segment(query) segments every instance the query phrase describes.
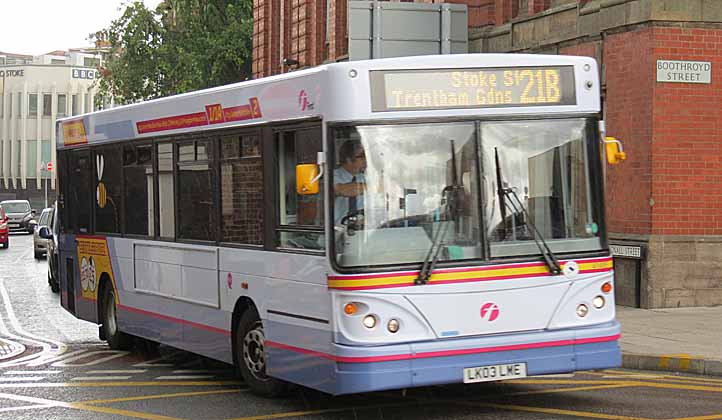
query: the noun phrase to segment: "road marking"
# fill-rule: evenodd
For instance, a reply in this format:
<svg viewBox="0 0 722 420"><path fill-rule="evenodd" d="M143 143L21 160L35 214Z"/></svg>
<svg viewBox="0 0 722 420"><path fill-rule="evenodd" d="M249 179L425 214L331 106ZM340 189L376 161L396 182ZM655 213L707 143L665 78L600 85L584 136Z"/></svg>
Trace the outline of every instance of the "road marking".
<svg viewBox="0 0 722 420"><path fill-rule="evenodd" d="M533 378L570 378L576 376L574 375L576 374L573 373L569 374L557 374L539 375L535 375L529 377Z"/></svg>
<svg viewBox="0 0 722 420"><path fill-rule="evenodd" d="M45 379L45 377L41 376L33 377L35 376L28 376L24 377L0 377L0 383L9 382L13 382L32 381L39 381Z"/></svg>
<svg viewBox="0 0 722 420"><path fill-rule="evenodd" d="M0 389L7 388L50 388L73 387L86 387L90 388L97 387L150 387L157 386L161 387L174 386L234 386L243 385L243 382L237 381L162 381L158 382L154 381L127 381L123 382L49 382L39 383L35 382L31 383L0 383Z"/></svg>
<svg viewBox="0 0 722 420"><path fill-rule="evenodd" d="M138 374L147 372L148 371L144 369L142 370L94 370L86 372L88 374Z"/></svg>
<svg viewBox="0 0 722 420"><path fill-rule="evenodd" d="M715 392L722 393L722 387L716 386L708 386L685 384L687 385L679 384L655 383L649 383L639 382L639 385L653 388L668 389L687 390L694 391L698 391Z"/></svg>
<svg viewBox="0 0 722 420"><path fill-rule="evenodd" d="M92 366L131 354L127 351L107 350L103 350L99 351L92 351L88 353L68 358L64 358L59 361L52 364L53 367L77 367ZM71 363L84 359L89 358L92 356L102 355L103 354L109 354L108 356L104 357L84 363Z"/></svg>
<svg viewBox="0 0 722 420"><path fill-rule="evenodd" d="M717 420L722 419L722 413L718 414L708 415L696 417L679 418L673 419L671 420Z"/></svg>
<svg viewBox="0 0 722 420"><path fill-rule="evenodd" d="M0 408L0 413L5 412L15 411L30 410L40 409L47 408L52 408L56 406L54 405L33 404L35 405L25 406L18 406L14 407Z"/></svg>
<svg viewBox="0 0 722 420"><path fill-rule="evenodd" d="M684 381L701 382L722 383L722 379L704 378L684 376L673 375L659 375L659 378L662 379L676 381ZM628 373L623 371L609 370L605 371L606 372L613 373L617 373L621 376L626 376L623 374L627 373L626 377L636 375L633 373ZM600 375L599 373L591 372L586 372L593 375Z"/></svg>
<svg viewBox="0 0 722 420"><path fill-rule="evenodd" d="M439 400L441 401L453 403L461 405L500 409L505 410L547 414L562 415L576 417L594 418L612 420L653 420L648 418L614 415L590 412L538 407L507 404L483 403L478 403L465 401L445 400Z"/></svg>
<svg viewBox="0 0 722 420"><path fill-rule="evenodd" d="M75 381L89 381L98 380L102 381L109 380L107 381L120 380L126 380L131 378L133 376L108 376L104 377L100 376L94 377L96 376L86 376L82 377L75 377L70 380Z"/></svg>
<svg viewBox="0 0 722 420"><path fill-rule="evenodd" d="M170 367L175 365L172 363L155 363L164 360L169 360L177 355L179 353L174 353L172 354L163 356L143 362L132 365L134 367Z"/></svg>
<svg viewBox="0 0 722 420"><path fill-rule="evenodd" d="M23 375L44 374L55 374L62 373L62 371L58 370L30 370L26 371L7 371L3 373L6 375Z"/></svg>
<svg viewBox="0 0 722 420"><path fill-rule="evenodd" d="M174 374L206 374L211 373L216 374L227 373L231 370L175 370L171 372Z"/></svg>
<svg viewBox="0 0 722 420"><path fill-rule="evenodd" d="M296 417L320 414L325 414L342 412L360 410L373 410L385 408L404 407L424 405L428 405L432 402L420 401L415 401L411 402L380 404L365 406L349 407L341 408L323 409L302 411L286 412L263 415L243 417L228 419L229 420L265 420L292 417Z"/></svg>
<svg viewBox="0 0 722 420"><path fill-rule="evenodd" d="M621 384L617 384L615 385L607 385L591 386L583 387L561 388L546 390L516 392L504 394L506 396L536 395L541 394L549 394L556 393L573 392L594 390L633 387L637 385Z"/></svg>
<svg viewBox="0 0 722 420"><path fill-rule="evenodd" d="M248 389L232 389L230 390L225 390L203 391L179 393L150 395L148 396L128 397L100 400L80 401L80 403L87 404L102 404L123 402L138 401L156 399L170 398L195 396L235 393L239 393L248 391Z"/></svg>
<svg viewBox="0 0 722 420"><path fill-rule="evenodd" d="M630 379L660 379L664 377L663 375L658 375L638 374L631 374L627 375L603 375L602 378L609 379L621 379L625 378Z"/></svg>
<svg viewBox="0 0 722 420"><path fill-rule="evenodd" d="M69 408L108 414L115 414L123 416L132 417L150 420L181 420L176 418L165 416L139 412L128 410L117 409L108 407L101 407L79 403L70 403L61 401L22 396L12 394L0 393L0 398L3 398L17 401L21 401L39 404L44 407L48 406L55 407Z"/></svg>
<svg viewBox="0 0 722 420"><path fill-rule="evenodd" d="M203 379L207 379L215 377L215 375L177 375L175 376L159 376L154 379L157 380L186 380Z"/></svg>

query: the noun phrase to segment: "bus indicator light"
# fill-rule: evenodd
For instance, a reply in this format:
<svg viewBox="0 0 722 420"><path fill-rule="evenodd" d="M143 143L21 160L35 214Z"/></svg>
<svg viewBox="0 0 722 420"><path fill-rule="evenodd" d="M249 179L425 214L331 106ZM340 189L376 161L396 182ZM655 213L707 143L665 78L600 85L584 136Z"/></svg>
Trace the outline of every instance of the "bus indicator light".
<svg viewBox="0 0 722 420"><path fill-rule="evenodd" d="M355 303L347 303L344 307L344 313L346 313L348 315L352 315L356 313L358 309Z"/></svg>
<svg viewBox="0 0 722 420"><path fill-rule="evenodd" d="M601 291L604 293L610 293L612 290L612 286L611 282L605 282L601 287Z"/></svg>

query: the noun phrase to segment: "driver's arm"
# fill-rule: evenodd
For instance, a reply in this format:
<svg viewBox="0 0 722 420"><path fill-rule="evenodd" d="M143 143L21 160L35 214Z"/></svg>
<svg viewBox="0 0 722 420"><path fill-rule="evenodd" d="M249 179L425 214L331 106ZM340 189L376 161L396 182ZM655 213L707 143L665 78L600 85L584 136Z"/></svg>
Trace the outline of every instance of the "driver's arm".
<svg viewBox="0 0 722 420"><path fill-rule="evenodd" d="M336 195L346 197L356 197L363 193L365 187L365 183L354 182L356 183L335 184L335 189Z"/></svg>

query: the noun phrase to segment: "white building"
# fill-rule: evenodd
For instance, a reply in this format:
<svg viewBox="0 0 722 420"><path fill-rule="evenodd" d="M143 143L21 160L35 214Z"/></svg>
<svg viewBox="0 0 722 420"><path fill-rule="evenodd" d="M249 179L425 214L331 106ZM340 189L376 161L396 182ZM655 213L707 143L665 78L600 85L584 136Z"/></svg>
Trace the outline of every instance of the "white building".
<svg viewBox="0 0 722 420"><path fill-rule="evenodd" d="M94 110L95 85L99 55L92 51L84 50L70 50L69 52L57 51L36 57L0 52L0 200L13 198L30 200L33 208L40 209L46 205L46 187L47 191L47 205L55 201L56 171L46 171L48 162L56 163L56 140L55 123L58 118L86 113Z"/></svg>

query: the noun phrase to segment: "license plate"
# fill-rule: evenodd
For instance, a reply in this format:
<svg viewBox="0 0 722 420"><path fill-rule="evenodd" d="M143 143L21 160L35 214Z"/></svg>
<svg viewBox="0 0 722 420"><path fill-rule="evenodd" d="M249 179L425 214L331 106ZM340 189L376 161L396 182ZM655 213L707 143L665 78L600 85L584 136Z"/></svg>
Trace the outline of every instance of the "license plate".
<svg viewBox="0 0 722 420"><path fill-rule="evenodd" d="M509 363L511 364L490 365L486 366L465 368L463 371L463 383L472 383L494 381L523 378L527 376L527 372L526 363Z"/></svg>

